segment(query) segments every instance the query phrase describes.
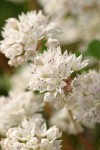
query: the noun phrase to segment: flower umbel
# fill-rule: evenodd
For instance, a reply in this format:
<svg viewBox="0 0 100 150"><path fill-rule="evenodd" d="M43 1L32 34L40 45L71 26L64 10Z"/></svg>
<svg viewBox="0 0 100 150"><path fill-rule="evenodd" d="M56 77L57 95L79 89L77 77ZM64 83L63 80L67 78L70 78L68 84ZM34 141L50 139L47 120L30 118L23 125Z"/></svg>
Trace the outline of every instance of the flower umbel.
<svg viewBox="0 0 100 150"><path fill-rule="evenodd" d="M26 150L57 150L61 150L61 144L60 146L61 140L58 139L61 137L61 133L57 127L55 126L52 127L47 130L46 123L40 123L40 120L39 123L37 119L37 121L34 121L34 119L30 119L28 120L24 120L22 123L21 127L15 128L11 128L7 133L7 138L3 140L2 140L1 144L3 149L12 150L16 149L17 150L21 149Z"/></svg>
<svg viewBox="0 0 100 150"><path fill-rule="evenodd" d="M17 66L21 65L26 62L26 61L31 60L33 61L34 57L39 49L40 46L39 45L41 42L41 40L45 39L48 41L49 38L54 38L60 30L57 28L57 24L53 22L50 22L48 18L41 13L43 12L39 11L37 14L36 11L31 11L26 14L22 13L23 14L19 16L18 19L12 18L8 19L6 24L3 30L2 35L4 39L4 40L1 41L0 50L6 57L10 59L8 63L12 66Z"/></svg>
<svg viewBox="0 0 100 150"><path fill-rule="evenodd" d="M87 60L83 61L82 60L82 56L78 56L80 57L76 58L77 57L73 54L68 54L68 53L66 50L62 55L61 48L59 47L56 48L50 48L42 54L40 54L35 58L34 63L32 66L33 79L35 79L30 82L30 89L34 91L45 92L44 101L48 101L48 102L52 101L58 105L63 104L66 98L65 92L64 88L65 86L67 90L69 88L69 82L67 85L67 79L69 79L70 78L72 73L75 71L81 70L83 68L87 65ZM72 84L72 80L71 82L70 84Z"/></svg>

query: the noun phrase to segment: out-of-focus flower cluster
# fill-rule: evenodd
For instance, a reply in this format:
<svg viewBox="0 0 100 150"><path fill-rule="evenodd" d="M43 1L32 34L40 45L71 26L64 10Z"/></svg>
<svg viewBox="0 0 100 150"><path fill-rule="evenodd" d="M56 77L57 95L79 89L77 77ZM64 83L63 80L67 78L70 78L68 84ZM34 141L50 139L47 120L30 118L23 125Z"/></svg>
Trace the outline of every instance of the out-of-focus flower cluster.
<svg viewBox="0 0 100 150"><path fill-rule="evenodd" d="M45 13L51 16L52 19L56 19L59 20L60 26L62 26L63 31L64 31L60 38L61 43L65 45L77 42L83 42L84 44L88 43L94 39L100 39L100 21L99 17L100 9L100 1L98 0L83 0L85 1L79 0L59 0L59 2L56 0L38 0L41 5L42 6Z"/></svg>
<svg viewBox="0 0 100 150"><path fill-rule="evenodd" d="M34 119L40 118L38 119L43 120L42 115L38 113L42 110L43 110L42 96L33 94L33 93L29 91L30 92L20 91L21 92L16 91L12 91L12 93L11 91L8 97L0 97L0 135L5 136L8 129L12 127L17 127L21 122L24 118L34 117Z"/></svg>
<svg viewBox="0 0 100 150"><path fill-rule="evenodd" d="M57 125L62 131L67 133L70 134L77 135L79 131L81 134L84 130L81 123L76 121L75 119L75 124L74 124L72 119L70 115L68 110L66 109L68 108L64 108L58 111L54 111L51 117L49 122L50 122L51 125ZM77 132L76 125L78 129L78 130Z"/></svg>
<svg viewBox="0 0 100 150"><path fill-rule="evenodd" d="M73 81L73 85L74 87L68 99L68 103L70 107L73 112L73 116L79 121L82 121L88 124L92 125L96 123L100 123L100 72L94 71L89 71L88 73L84 73L80 75Z"/></svg>
<svg viewBox="0 0 100 150"><path fill-rule="evenodd" d="M10 79L11 87L11 89L17 91L24 90L28 90L28 85L31 78L32 78L31 67L27 65L27 66L22 67L22 68L13 74Z"/></svg>

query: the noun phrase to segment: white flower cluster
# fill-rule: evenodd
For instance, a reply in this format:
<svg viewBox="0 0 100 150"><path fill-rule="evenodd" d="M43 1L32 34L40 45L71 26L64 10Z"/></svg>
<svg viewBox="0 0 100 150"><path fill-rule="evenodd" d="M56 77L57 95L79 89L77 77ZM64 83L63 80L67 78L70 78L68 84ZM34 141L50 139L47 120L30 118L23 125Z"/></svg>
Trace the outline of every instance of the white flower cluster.
<svg viewBox="0 0 100 150"><path fill-rule="evenodd" d="M56 23L52 22L53 23L50 23L47 17L43 15L41 11L40 10L37 14L35 11L31 11L26 14L22 13L23 14L18 17L18 20L14 18L12 18L8 19L6 24L2 33L4 40L2 40L0 46L0 50L6 57L10 59L8 63L12 66L16 66L21 65L26 62L26 61L31 60L33 61L35 54L39 51L41 47L41 43L43 39L47 40L47 44L49 42L49 44L52 44L52 41L51 43L48 40L52 39L58 34L59 30L57 27Z"/></svg>
<svg viewBox="0 0 100 150"><path fill-rule="evenodd" d="M33 79L30 83L29 85L31 90L35 91L44 92L45 92L44 101L50 102L52 101L55 106L56 104L56 107L64 107L66 100L66 93L70 92L72 90L71 87L72 79L70 79L72 73L76 71L80 70L86 66L87 64L87 60L83 61L82 60L82 55L76 58L75 54L68 54L67 49L62 55L61 48L59 47L55 48L50 48L42 54L40 54L35 58L34 63L32 66Z"/></svg>
<svg viewBox="0 0 100 150"><path fill-rule="evenodd" d="M78 134L79 131L81 134L84 130L80 122L78 122L75 120L74 120L75 124L74 124L72 119L71 118L71 117L68 110L66 109L68 108L62 108L64 109L55 112L55 110L51 117L49 122L50 122L51 125L57 125L63 132L67 132L66 133L75 135ZM77 126L78 131L77 132L76 127ZM76 124L77 125L75 126L75 125Z"/></svg>
<svg viewBox="0 0 100 150"><path fill-rule="evenodd" d="M19 91L13 91L12 93L11 91L8 97L1 97L0 100L0 135L5 136L8 129L12 127L16 127L20 124L24 117L25 118L34 117L34 119L40 118L38 119L43 120L42 115L38 113L43 109L42 96L38 95L35 95L31 92L21 92L23 91L17 92Z"/></svg>
<svg viewBox="0 0 100 150"><path fill-rule="evenodd" d="M61 140L57 139L61 137L61 133L57 127L55 126L52 127L47 130L47 128L46 123L41 124L40 120L34 121L34 119L30 119L28 120L24 120L22 123L21 127L9 129L7 133L7 138L3 140L2 141L1 143L3 150L31 150L61 150L61 144L60 146Z"/></svg>
<svg viewBox="0 0 100 150"><path fill-rule="evenodd" d="M41 5L42 6L45 13L51 16L52 19L56 19L59 20L60 25L62 28L64 32L63 33L60 37L60 40L62 44L69 44L77 42L85 42L85 44L86 44L94 39L100 39L100 20L99 16L100 10L100 1L98 0L63 0L59 0L59 4L57 0L38 0ZM87 23L88 21L88 25Z"/></svg>
<svg viewBox="0 0 100 150"><path fill-rule="evenodd" d="M75 118L79 121L87 122L87 124L91 124L92 125L96 123L100 123L100 72L92 71L90 71L90 72L79 75L73 82L74 90L73 88L72 94L69 99L73 101L73 103L70 103L70 104L72 111L74 110L73 114ZM73 109L74 106L77 109Z"/></svg>

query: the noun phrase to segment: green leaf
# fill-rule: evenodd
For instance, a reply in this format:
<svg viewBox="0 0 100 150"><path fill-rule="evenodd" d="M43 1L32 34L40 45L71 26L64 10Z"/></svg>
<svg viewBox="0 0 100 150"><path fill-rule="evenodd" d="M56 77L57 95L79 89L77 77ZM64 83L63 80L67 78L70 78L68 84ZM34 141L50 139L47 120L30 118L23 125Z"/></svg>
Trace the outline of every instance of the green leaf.
<svg viewBox="0 0 100 150"><path fill-rule="evenodd" d="M83 54L86 56L92 56L96 58L96 59L100 59L100 41L99 40L96 40L92 41L89 45L87 51Z"/></svg>
<svg viewBox="0 0 100 150"><path fill-rule="evenodd" d="M43 53L46 49L47 50L46 44L47 40L43 39L41 43L41 46L42 44L40 51L39 49L39 53Z"/></svg>
<svg viewBox="0 0 100 150"><path fill-rule="evenodd" d="M9 74L5 74L0 72L0 95L7 95L10 88L10 78Z"/></svg>

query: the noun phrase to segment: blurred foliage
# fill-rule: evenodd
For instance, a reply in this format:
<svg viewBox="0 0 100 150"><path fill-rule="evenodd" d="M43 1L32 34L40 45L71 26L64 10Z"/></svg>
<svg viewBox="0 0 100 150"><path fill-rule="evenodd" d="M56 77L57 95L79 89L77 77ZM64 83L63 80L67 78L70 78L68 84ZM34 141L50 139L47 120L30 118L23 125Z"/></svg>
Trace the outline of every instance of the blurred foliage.
<svg viewBox="0 0 100 150"><path fill-rule="evenodd" d="M92 56L99 60L100 60L100 41L96 40L92 41L88 46L87 51L85 51L85 55L90 56Z"/></svg>
<svg viewBox="0 0 100 150"><path fill-rule="evenodd" d="M7 95L10 88L10 82L9 78L10 78L9 74L1 72L0 73L0 95Z"/></svg>

